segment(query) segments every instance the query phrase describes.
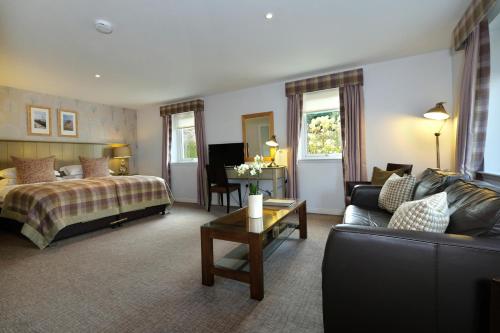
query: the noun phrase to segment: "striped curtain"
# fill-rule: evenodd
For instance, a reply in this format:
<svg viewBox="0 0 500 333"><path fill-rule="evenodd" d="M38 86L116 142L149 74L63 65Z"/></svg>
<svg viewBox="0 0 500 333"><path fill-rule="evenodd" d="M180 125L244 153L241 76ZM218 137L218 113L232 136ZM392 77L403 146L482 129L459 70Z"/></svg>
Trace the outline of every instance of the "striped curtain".
<svg viewBox="0 0 500 333"><path fill-rule="evenodd" d="M460 105L458 118L457 139L457 150L456 163L458 171L471 177L475 177L476 172L484 169L484 152L486 136L488 116L489 91L490 73L490 50L489 27L487 19L483 19L479 25L474 29L465 42L465 59L461 86Z"/></svg>
<svg viewBox="0 0 500 333"><path fill-rule="evenodd" d="M171 159L171 154L172 132L172 116L168 114L162 117L163 131L162 136L162 177L171 189L171 171L170 167Z"/></svg>
<svg viewBox="0 0 500 333"><path fill-rule="evenodd" d="M303 95L299 93L288 96L287 105L287 144L288 148L287 165L288 169L287 190L287 196L290 198L298 198L298 182L297 169L298 151L300 136L302 119L303 101Z"/></svg>
<svg viewBox="0 0 500 333"><path fill-rule="evenodd" d="M341 106L340 110L343 147L343 159L344 181L355 181L366 180L365 132L363 86L363 69L360 68L343 72L325 75L286 83L285 92L288 99L287 117L288 153L288 196L296 198L298 194L297 161L298 149L302 118L302 104L303 94L326 89L339 88Z"/></svg>
<svg viewBox="0 0 500 333"><path fill-rule="evenodd" d="M365 141L364 97L362 85L348 85L339 89L340 95L341 132L343 147L342 153L344 180L345 182L352 181L367 181L366 162Z"/></svg>
<svg viewBox="0 0 500 333"><path fill-rule="evenodd" d="M205 177L205 167L207 159L207 148L205 136L204 112L199 110L194 112L195 132L198 163L197 170L197 187L198 203L203 206L205 206L206 200L207 191Z"/></svg>
<svg viewBox="0 0 500 333"><path fill-rule="evenodd" d="M160 107L160 115L163 119L162 163L162 176L170 187L171 185L171 176L170 165L171 161L172 127L172 115L182 113L194 111L196 143L197 147L198 164L197 171L197 186L198 204L205 206L205 196L206 188L205 181L206 147L204 121L204 100L198 99L166 105Z"/></svg>

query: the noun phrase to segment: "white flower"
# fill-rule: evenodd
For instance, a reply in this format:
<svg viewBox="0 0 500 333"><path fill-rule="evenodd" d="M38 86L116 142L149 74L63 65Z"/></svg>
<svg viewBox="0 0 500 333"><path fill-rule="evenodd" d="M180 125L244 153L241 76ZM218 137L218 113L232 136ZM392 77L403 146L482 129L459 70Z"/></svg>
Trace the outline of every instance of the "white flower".
<svg viewBox="0 0 500 333"><path fill-rule="evenodd" d="M251 169L250 171L250 175L255 176L257 174L256 169Z"/></svg>

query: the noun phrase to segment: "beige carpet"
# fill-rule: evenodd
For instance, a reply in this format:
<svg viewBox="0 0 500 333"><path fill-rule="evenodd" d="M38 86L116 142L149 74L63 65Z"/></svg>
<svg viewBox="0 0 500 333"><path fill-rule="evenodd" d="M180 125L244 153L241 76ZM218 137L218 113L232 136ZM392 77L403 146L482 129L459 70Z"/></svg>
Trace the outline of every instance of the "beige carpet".
<svg viewBox="0 0 500 333"><path fill-rule="evenodd" d="M177 204L169 215L149 217L114 230L107 229L61 241L44 250L39 250L28 241L15 235L0 230L0 332L322 332L321 264L325 242L331 226L339 221L339 217L316 215L308 215L309 238L305 240L288 240L265 263L265 298L261 302L249 299L249 286L239 282L216 277L214 287L201 286L199 226L223 212L218 206L212 214L193 206ZM215 257L222 255L236 244L215 241Z"/></svg>

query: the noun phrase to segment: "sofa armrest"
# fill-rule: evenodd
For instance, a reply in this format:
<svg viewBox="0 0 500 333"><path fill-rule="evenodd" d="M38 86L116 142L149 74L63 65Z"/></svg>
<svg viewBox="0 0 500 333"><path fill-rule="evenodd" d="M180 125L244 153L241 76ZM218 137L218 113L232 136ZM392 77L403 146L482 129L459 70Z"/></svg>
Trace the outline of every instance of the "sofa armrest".
<svg viewBox="0 0 500 333"><path fill-rule="evenodd" d="M346 193L344 194L347 196L351 196L352 193L356 185L371 185L371 182L367 181L347 181L345 184Z"/></svg>
<svg viewBox="0 0 500 333"><path fill-rule="evenodd" d="M378 199L382 186L374 185L358 185L353 188L351 198L351 204L360 207L368 209L379 209L378 204Z"/></svg>
<svg viewBox="0 0 500 333"><path fill-rule="evenodd" d="M323 311L325 332L360 332L375 331L398 332L434 332L438 322L442 332L484 332L484 325L488 325L489 281L500 274L500 245L498 240L448 234L395 230L383 228L347 225L337 225L330 231L325 250L322 269ZM387 313L391 313L391 320L387 320Z"/></svg>

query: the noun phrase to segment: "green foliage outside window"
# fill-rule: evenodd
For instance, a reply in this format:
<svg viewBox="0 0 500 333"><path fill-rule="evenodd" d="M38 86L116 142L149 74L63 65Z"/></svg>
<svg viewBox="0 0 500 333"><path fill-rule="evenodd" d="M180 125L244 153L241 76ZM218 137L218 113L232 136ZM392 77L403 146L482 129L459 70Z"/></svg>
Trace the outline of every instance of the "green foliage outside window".
<svg viewBox="0 0 500 333"><path fill-rule="evenodd" d="M194 127L187 127L189 128L184 128L182 129L183 151L183 158L186 159L196 159L197 155L196 140Z"/></svg>
<svg viewBox="0 0 500 333"><path fill-rule="evenodd" d="M307 134L307 155L324 155L337 153L341 153L342 149L340 117L340 111L331 110L327 111L313 112L306 114Z"/></svg>

